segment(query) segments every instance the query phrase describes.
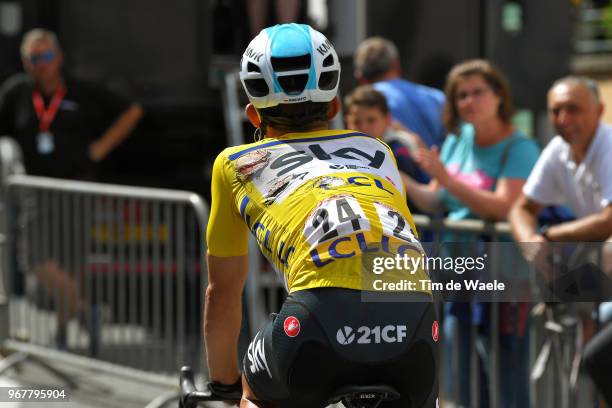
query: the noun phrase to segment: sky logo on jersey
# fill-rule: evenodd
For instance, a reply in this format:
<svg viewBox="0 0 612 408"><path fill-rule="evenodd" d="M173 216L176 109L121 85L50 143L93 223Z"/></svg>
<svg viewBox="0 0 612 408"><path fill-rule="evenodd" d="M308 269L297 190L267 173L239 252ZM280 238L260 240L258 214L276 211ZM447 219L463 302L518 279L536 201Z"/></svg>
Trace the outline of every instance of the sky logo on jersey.
<svg viewBox="0 0 612 408"><path fill-rule="evenodd" d="M289 196L305 183L320 177L332 176L358 171L361 175L345 182L353 186L361 186L365 189L369 188L376 189L380 193L395 195L399 193L396 186L401 186L401 178L388 149L375 139L364 135L351 138L350 142L344 137L338 141L336 136L327 137L321 140L315 139L293 139L289 141L279 141L256 146L231 155L230 160L234 161L235 169L243 183L250 183L249 188L254 187L265 198L265 205L279 205Z"/></svg>
<svg viewBox="0 0 612 408"><path fill-rule="evenodd" d="M376 150L372 153L371 151L365 151L355 147L342 147L332 152L326 152L321 144L311 144L306 147L311 151L308 153L304 150L290 151L279 156L271 164L269 168L280 171L275 175L278 177L282 176L313 161L331 161L334 157L362 163L370 167L378 169L382 166L387 156L382 150Z"/></svg>
<svg viewBox="0 0 612 408"><path fill-rule="evenodd" d="M296 337L299 333L301 328L299 320L295 317L294 316L290 316L285 319L284 324L284 330L287 336L292 337L290 338Z"/></svg>

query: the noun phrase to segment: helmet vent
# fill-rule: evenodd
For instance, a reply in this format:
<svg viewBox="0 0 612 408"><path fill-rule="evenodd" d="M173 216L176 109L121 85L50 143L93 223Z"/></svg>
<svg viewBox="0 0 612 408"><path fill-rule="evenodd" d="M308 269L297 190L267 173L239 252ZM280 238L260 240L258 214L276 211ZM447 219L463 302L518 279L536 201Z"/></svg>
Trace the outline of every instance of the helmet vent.
<svg viewBox="0 0 612 408"><path fill-rule="evenodd" d="M264 97L269 94L269 89L267 84L265 80L260 78L261 79L245 79L244 82L245 86L247 89L249 94L254 97Z"/></svg>
<svg viewBox="0 0 612 408"><path fill-rule="evenodd" d="M304 90L308 81L308 74L300 74L298 75L284 76L278 77L278 81L280 85L283 89L286 94L291 95L296 95L301 94Z"/></svg>
<svg viewBox="0 0 612 408"><path fill-rule="evenodd" d="M319 78L318 85L319 89L326 91L332 90L336 87L338 80L339 74L337 70L332 71L322 72Z"/></svg>
<svg viewBox="0 0 612 408"><path fill-rule="evenodd" d="M323 67L328 67L333 65L334 63L334 59L332 54L329 54L323 61Z"/></svg>
<svg viewBox="0 0 612 408"><path fill-rule="evenodd" d="M257 72L261 73L261 71L259 67L255 64L251 62L248 62L247 67L247 72Z"/></svg>
<svg viewBox="0 0 612 408"><path fill-rule="evenodd" d="M311 58L310 54L300 56L281 58L276 57L272 57L271 60L272 66L274 71L278 72L298 70L309 69L311 64Z"/></svg>

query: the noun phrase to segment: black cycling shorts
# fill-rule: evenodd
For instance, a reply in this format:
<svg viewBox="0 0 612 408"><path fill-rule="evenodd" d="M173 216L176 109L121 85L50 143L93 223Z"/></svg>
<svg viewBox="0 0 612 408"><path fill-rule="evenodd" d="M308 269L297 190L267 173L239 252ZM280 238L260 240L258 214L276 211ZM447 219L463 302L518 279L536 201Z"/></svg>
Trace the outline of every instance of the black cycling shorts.
<svg viewBox="0 0 612 408"><path fill-rule="evenodd" d="M401 394L400 400L384 402L380 407L435 407L438 393L438 326L434 304L425 294L414 302L363 302L361 291L338 288L318 288L295 292L288 296L278 315L254 337L244 358L244 373L251 388L259 400L266 401L281 407L324 407L329 397L338 389L347 385L391 385Z"/></svg>

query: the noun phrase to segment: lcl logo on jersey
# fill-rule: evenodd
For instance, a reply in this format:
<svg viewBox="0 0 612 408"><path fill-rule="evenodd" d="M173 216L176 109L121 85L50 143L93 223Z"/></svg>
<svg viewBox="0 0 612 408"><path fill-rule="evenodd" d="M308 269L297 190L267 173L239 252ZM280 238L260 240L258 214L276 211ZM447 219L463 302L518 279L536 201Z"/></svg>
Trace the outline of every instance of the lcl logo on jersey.
<svg viewBox="0 0 612 408"><path fill-rule="evenodd" d="M355 330L347 325L337 330L336 339L340 345L348 345L353 343L357 339L356 344L379 344L383 342L386 343L401 343L407 337L407 329L405 325L387 325L382 327L380 326L376 326L372 327L362 326Z"/></svg>

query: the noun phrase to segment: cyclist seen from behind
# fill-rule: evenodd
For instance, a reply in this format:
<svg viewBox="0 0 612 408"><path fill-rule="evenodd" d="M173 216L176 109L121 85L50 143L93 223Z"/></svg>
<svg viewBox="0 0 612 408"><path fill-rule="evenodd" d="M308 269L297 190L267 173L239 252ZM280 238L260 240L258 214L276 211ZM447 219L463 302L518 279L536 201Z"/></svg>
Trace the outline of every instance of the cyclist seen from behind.
<svg viewBox="0 0 612 408"><path fill-rule="evenodd" d="M388 283L399 269L396 254L418 257L423 253L406 202L404 188L389 146L373 137L353 131L328 129L328 123L339 111L338 89L341 65L332 44L321 33L306 25L287 24L266 28L252 40L242 57L240 78L250 101L245 112L262 139L250 144L226 148L216 159L213 172L211 213L207 231L209 284L206 293L204 331L211 388L222 390L243 385L242 407L323 407L337 390L347 385L388 385L399 392L400 399L383 402L381 407L436 407L438 376L438 338L434 304L428 288L413 284L428 277L424 268L414 268L402 279ZM242 315L241 296L248 272L248 232L255 236L262 252L283 278L289 294L279 313L253 338L240 371L238 364L237 347ZM409 281L413 283L408 291L399 283ZM383 301L397 299L398 287L402 301Z"/></svg>

